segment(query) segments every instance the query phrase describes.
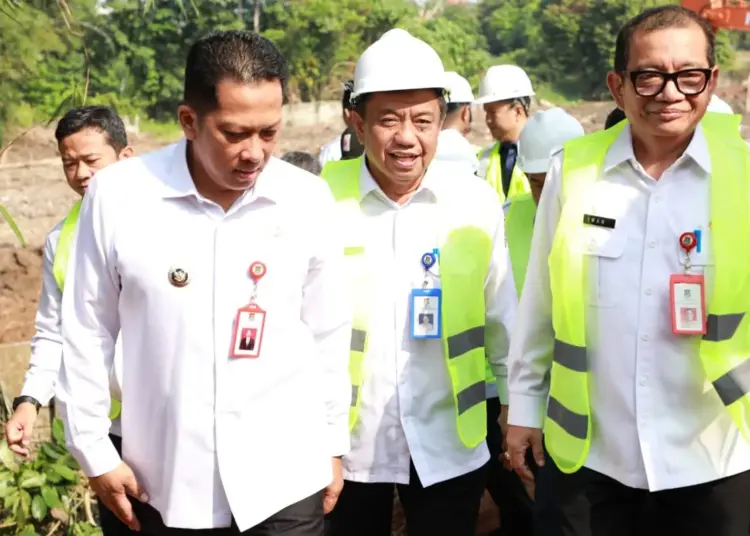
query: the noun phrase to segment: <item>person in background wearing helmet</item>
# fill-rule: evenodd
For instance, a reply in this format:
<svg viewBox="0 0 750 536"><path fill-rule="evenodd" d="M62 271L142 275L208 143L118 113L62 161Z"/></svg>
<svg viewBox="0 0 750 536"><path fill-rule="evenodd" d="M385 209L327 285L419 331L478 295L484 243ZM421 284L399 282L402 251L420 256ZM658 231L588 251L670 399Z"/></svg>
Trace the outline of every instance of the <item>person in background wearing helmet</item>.
<svg viewBox="0 0 750 536"><path fill-rule="evenodd" d="M506 234L515 284L516 293L521 296L534 226L535 214L549 165L551 152L560 147L569 140L584 134L584 129L577 120L560 108L537 111L526 124L519 139L518 167L525 173L530 182L531 192L519 195L507 201L504 206ZM532 534L533 502L527 488L517 475L511 471L507 460L503 464L504 438L500 429L495 431L489 426L500 418L503 433L507 425L508 406L501 406L498 396L488 398L488 446L491 454L490 471L487 488L500 511L501 527L498 536L526 536Z"/></svg>
<svg viewBox="0 0 750 536"><path fill-rule="evenodd" d="M365 158L328 164L323 174L340 206L339 227L343 233L354 297L350 366L352 389L350 421L353 448L344 458L345 486L330 520L330 536L390 536L394 488L398 491L410 536L474 536L487 474L485 360L489 360L504 386L504 363L516 301L505 244L502 208L492 189L473 174L434 160L446 106L443 94L448 85L441 59L429 45L400 29L389 31L367 49L357 61L353 98L355 103L354 124L365 147Z"/></svg>
<svg viewBox="0 0 750 536"><path fill-rule="evenodd" d="M446 117L438 139L437 151L435 157L435 161L453 163L464 167L474 174L478 171L479 163L476 153L477 149L470 143L466 137L471 131L472 125L472 113L471 106L474 99L470 84L466 79L455 72L447 72L449 91Z"/></svg>
<svg viewBox="0 0 750 536"><path fill-rule="evenodd" d="M624 24L617 35L613 68L607 75L607 87L628 121L572 140L552 160L538 209L526 279L513 336L509 370L510 399L507 441L512 466L524 479L534 480L525 458L529 447L540 467L536 476L535 531L550 536L639 536L644 533L692 536L747 536L750 523L750 397L748 377L750 358L750 220L750 153L739 135L735 117L705 111L719 79L714 32L706 20L693 11L673 4L647 9Z"/></svg>
<svg viewBox="0 0 750 536"><path fill-rule="evenodd" d="M530 191L527 179L516 165L519 137L530 113L531 97L535 94L530 79L522 68L512 65L498 65L490 68L481 81L479 98L476 103L483 104L486 116L486 123L496 143L478 152L480 163L479 176L485 179L497 191L502 203L508 198Z"/></svg>
<svg viewBox="0 0 750 536"><path fill-rule="evenodd" d="M347 150L351 141L353 131L351 128L351 117L352 109L350 101L352 82L351 79L344 84L342 99L342 118L346 126L345 132L330 141L321 148L319 156L319 161L322 168L329 161L337 161L342 159L342 148Z"/></svg>
<svg viewBox="0 0 750 536"><path fill-rule="evenodd" d="M5 426L7 443L13 452L28 458L35 424L41 406L53 400L62 361L61 309L70 251L75 235L81 203L80 199L74 204L67 217L52 228L46 238L44 248L42 288L35 324L36 331L31 343L32 353L21 394L13 402L14 413ZM55 133L66 179L69 186L82 198L99 170L131 156L133 151L128 142L126 129L122 120L112 108L98 106L84 106L71 109L58 122ZM105 504L99 503L101 528L105 536L134 534ZM119 411L110 412L111 425L109 439L120 453L122 443ZM118 397L120 376L114 369L121 366L121 347L118 342L115 364L111 372L110 389ZM114 409L120 407L113 398Z"/></svg>

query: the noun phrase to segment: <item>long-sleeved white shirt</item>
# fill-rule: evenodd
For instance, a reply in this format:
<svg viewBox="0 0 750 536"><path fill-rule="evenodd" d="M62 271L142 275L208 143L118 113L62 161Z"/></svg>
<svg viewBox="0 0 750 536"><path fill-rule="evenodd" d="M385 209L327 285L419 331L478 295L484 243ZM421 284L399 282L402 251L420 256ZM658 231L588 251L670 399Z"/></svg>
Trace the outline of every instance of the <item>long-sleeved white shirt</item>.
<svg viewBox="0 0 750 536"><path fill-rule="evenodd" d="M321 166L323 166L329 161L334 161L341 160L342 157L341 142L342 135L339 135L321 147L320 153L318 158Z"/></svg>
<svg viewBox="0 0 750 536"><path fill-rule="evenodd" d="M468 172L468 176L476 174L479 168L479 162L476 149L468 140L468 139L455 129L449 128L441 131L438 139L438 143L434 161L437 163L446 163L455 165L460 167L462 173Z"/></svg>
<svg viewBox="0 0 750 536"><path fill-rule="evenodd" d="M581 238L587 246L591 289L587 301L587 352L592 380L589 385L593 422L592 446L585 466L613 478L630 487L659 491L712 481L750 469L750 446L744 441L703 371L699 354L700 336L679 336L672 334L669 298L669 275L684 272L678 239L682 233L702 229L702 252L691 255L694 273L702 273L713 264L710 252L710 198L711 164L704 134L699 126L684 154L657 181L648 176L634 157L629 128L625 129L608 150L591 209L595 215L616 219L615 230L589 226ZM551 322L552 310L548 258L561 210L561 184L562 152L553 157L539 205L527 272L509 357L510 424L541 428L547 403L554 334Z"/></svg>
<svg viewBox="0 0 750 536"><path fill-rule="evenodd" d="M39 303L35 320L35 333L31 341L31 356L21 393L22 396L30 396L45 405L51 400L55 393L62 357L61 311L62 295L54 276L54 261L61 232L65 220L63 219L51 229L46 238L43 249L42 284ZM116 359L110 375L110 387L113 393L119 393L119 378L115 372L121 365L121 346L116 344ZM119 418L112 421L110 432L116 435L121 435Z"/></svg>
<svg viewBox="0 0 750 536"><path fill-rule="evenodd" d="M449 219L474 222L493 238L491 261L485 283L486 314L485 351L502 386L507 380L505 365L516 304L516 299L504 236L503 213L496 195L485 182L472 175L454 176L452 168L433 163L418 190L406 204L400 206L388 199L376 184L363 162L360 173L360 193L363 227L347 227L349 245L364 245L368 262L372 268L368 300L370 304L367 347L358 421L353 433L351 451L344 459L345 478L352 481L408 483L411 457L422 484L427 486L465 474L480 467L489 460L486 444L469 449L462 444L458 435L452 387L440 339L412 340L409 319L411 290L421 287L425 277L421 256L440 247L440 235L448 231L442 223ZM431 268L431 284L440 288L439 263Z"/></svg>
<svg viewBox="0 0 750 536"><path fill-rule="evenodd" d="M70 281L63 296L63 364L59 397L67 425L68 445L87 475L94 476L113 470L121 461L106 437L109 402L106 376L112 359L114 338L121 332L123 351L123 460L131 467L167 526L194 529L229 526L233 515L240 530L248 530L280 510L325 488L332 480L332 457L345 454L349 449L348 410L351 392L348 363L352 311L343 269L343 250L331 221L334 200L323 180L273 157L254 185L227 211L197 193L186 163L186 141L101 170L83 201ZM230 358L230 349L236 312L251 301L253 285L247 270L254 261L264 262L268 271L259 283L257 304L267 311L260 358ZM170 283L169 272L178 267L188 273L188 285L179 288Z"/></svg>

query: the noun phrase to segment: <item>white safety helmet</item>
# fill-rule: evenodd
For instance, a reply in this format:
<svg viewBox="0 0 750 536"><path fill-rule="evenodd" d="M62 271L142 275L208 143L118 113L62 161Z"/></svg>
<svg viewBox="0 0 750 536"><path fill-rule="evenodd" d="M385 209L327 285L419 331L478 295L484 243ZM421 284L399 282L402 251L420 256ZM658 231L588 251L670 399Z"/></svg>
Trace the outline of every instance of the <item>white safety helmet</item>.
<svg viewBox="0 0 750 536"><path fill-rule="evenodd" d="M712 112L730 114L734 114L733 110L729 104L714 94L711 98L708 106L706 111Z"/></svg>
<svg viewBox="0 0 750 536"><path fill-rule="evenodd" d="M579 121L559 107L536 111L523 127L518 143L519 151L517 164L524 173L547 173L549 166L551 153L561 148L564 143L571 139L584 135L584 130Z"/></svg>
<svg viewBox="0 0 750 536"><path fill-rule="evenodd" d="M353 90L351 98L354 102L359 96L370 93L420 89L447 89L447 77L442 61L437 53L431 46L402 29L392 29L387 32L377 41L368 47L362 54L356 64Z"/></svg>
<svg viewBox="0 0 750 536"><path fill-rule="evenodd" d="M490 67L484 76L480 84L479 97L475 102L478 104L483 104L492 102L510 100L516 98L535 96L531 81L525 71L520 67L513 65L498 65Z"/></svg>
<svg viewBox="0 0 750 536"><path fill-rule="evenodd" d="M455 103L471 103L474 101L474 97L470 83L462 76L455 72L451 71L446 73L447 79L447 84L449 93L448 98L448 102Z"/></svg>

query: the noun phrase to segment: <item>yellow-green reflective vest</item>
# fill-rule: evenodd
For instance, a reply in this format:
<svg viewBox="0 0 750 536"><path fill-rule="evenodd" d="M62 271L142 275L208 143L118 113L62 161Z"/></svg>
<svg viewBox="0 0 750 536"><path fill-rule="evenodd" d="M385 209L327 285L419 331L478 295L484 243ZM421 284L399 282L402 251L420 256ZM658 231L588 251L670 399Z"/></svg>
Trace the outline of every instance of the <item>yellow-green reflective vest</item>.
<svg viewBox="0 0 750 536"><path fill-rule="evenodd" d="M481 162L487 162L486 167L486 173L484 178L496 191L500 199L501 203L505 203L506 197L503 191L502 178L502 165L500 151L500 144L498 141L496 144L481 150L476 154ZM527 178L517 165L515 165L512 172L507 198L509 200L519 195L530 192L530 186Z"/></svg>
<svg viewBox="0 0 750 536"><path fill-rule="evenodd" d="M63 224L58 241L53 262L53 275L58 286L63 293L71 246L77 225L80 212L81 202L79 199L70 210ZM111 408L109 416L110 420L117 418L120 414L121 410L121 402L111 397Z"/></svg>
<svg viewBox="0 0 750 536"><path fill-rule="evenodd" d="M745 439L750 441L750 320L746 314L750 308L750 248L737 246L750 243L750 151L738 134L738 118L722 114L707 113L701 123L706 137L712 170L710 181L710 210L712 222L712 242L715 270L706 271L708 295L707 332L700 341L700 357L705 374ZM601 168L607 151L624 126L623 122L609 129L572 140L565 144L562 173L563 206L549 259L555 337L549 401L544 429L546 447L557 466L565 473L573 473L584 465L590 448L592 428L586 343L585 301L588 264L584 259L583 216L589 191L601 174Z"/></svg>
<svg viewBox="0 0 750 536"><path fill-rule="evenodd" d="M534 222L536 211L536 205L530 192L511 199L505 221L505 227L511 264L516 290L519 297L523 288L530 250L534 227Z"/></svg>
<svg viewBox="0 0 750 536"><path fill-rule="evenodd" d="M452 386L459 438L466 447L473 448L486 439L485 347L484 343L485 315L484 285L490 260L492 238L485 230L466 221L451 222L449 213L445 228L449 231L439 246L439 260L442 294L441 310L443 317L443 349ZM363 243L347 244L345 248L354 297L354 315L351 341L349 370L352 382L352 392L349 425L352 430L358 419L361 386L363 382L363 364L368 340L367 327L370 266ZM360 209L359 176L362 157L356 159L328 162L321 175L327 181L340 210L342 227L355 228L362 217Z"/></svg>

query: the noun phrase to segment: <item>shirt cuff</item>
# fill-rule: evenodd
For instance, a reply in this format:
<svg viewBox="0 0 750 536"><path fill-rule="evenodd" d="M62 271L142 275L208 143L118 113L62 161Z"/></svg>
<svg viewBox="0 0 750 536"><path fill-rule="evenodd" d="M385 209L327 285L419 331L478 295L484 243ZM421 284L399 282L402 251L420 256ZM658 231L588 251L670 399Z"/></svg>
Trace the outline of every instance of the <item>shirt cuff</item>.
<svg viewBox="0 0 750 536"><path fill-rule="evenodd" d="M546 411L547 401L547 397L539 397L522 394L510 393L508 424L515 426L542 429Z"/></svg>
<svg viewBox="0 0 750 536"><path fill-rule="evenodd" d="M331 457L339 457L348 454L350 450L350 435L347 422L344 426L338 425L329 425L328 427L329 449Z"/></svg>
<svg viewBox="0 0 750 536"><path fill-rule="evenodd" d="M117 468L122 461L109 437L105 437L99 440L83 449L74 449L78 452L76 457L85 475L90 478L100 476Z"/></svg>
<svg viewBox="0 0 750 536"><path fill-rule="evenodd" d="M41 386L36 382L26 382L23 386L20 396L28 396L33 398L39 402L43 406L47 406L52 398L54 391L54 387L50 389L48 386Z"/></svg>

